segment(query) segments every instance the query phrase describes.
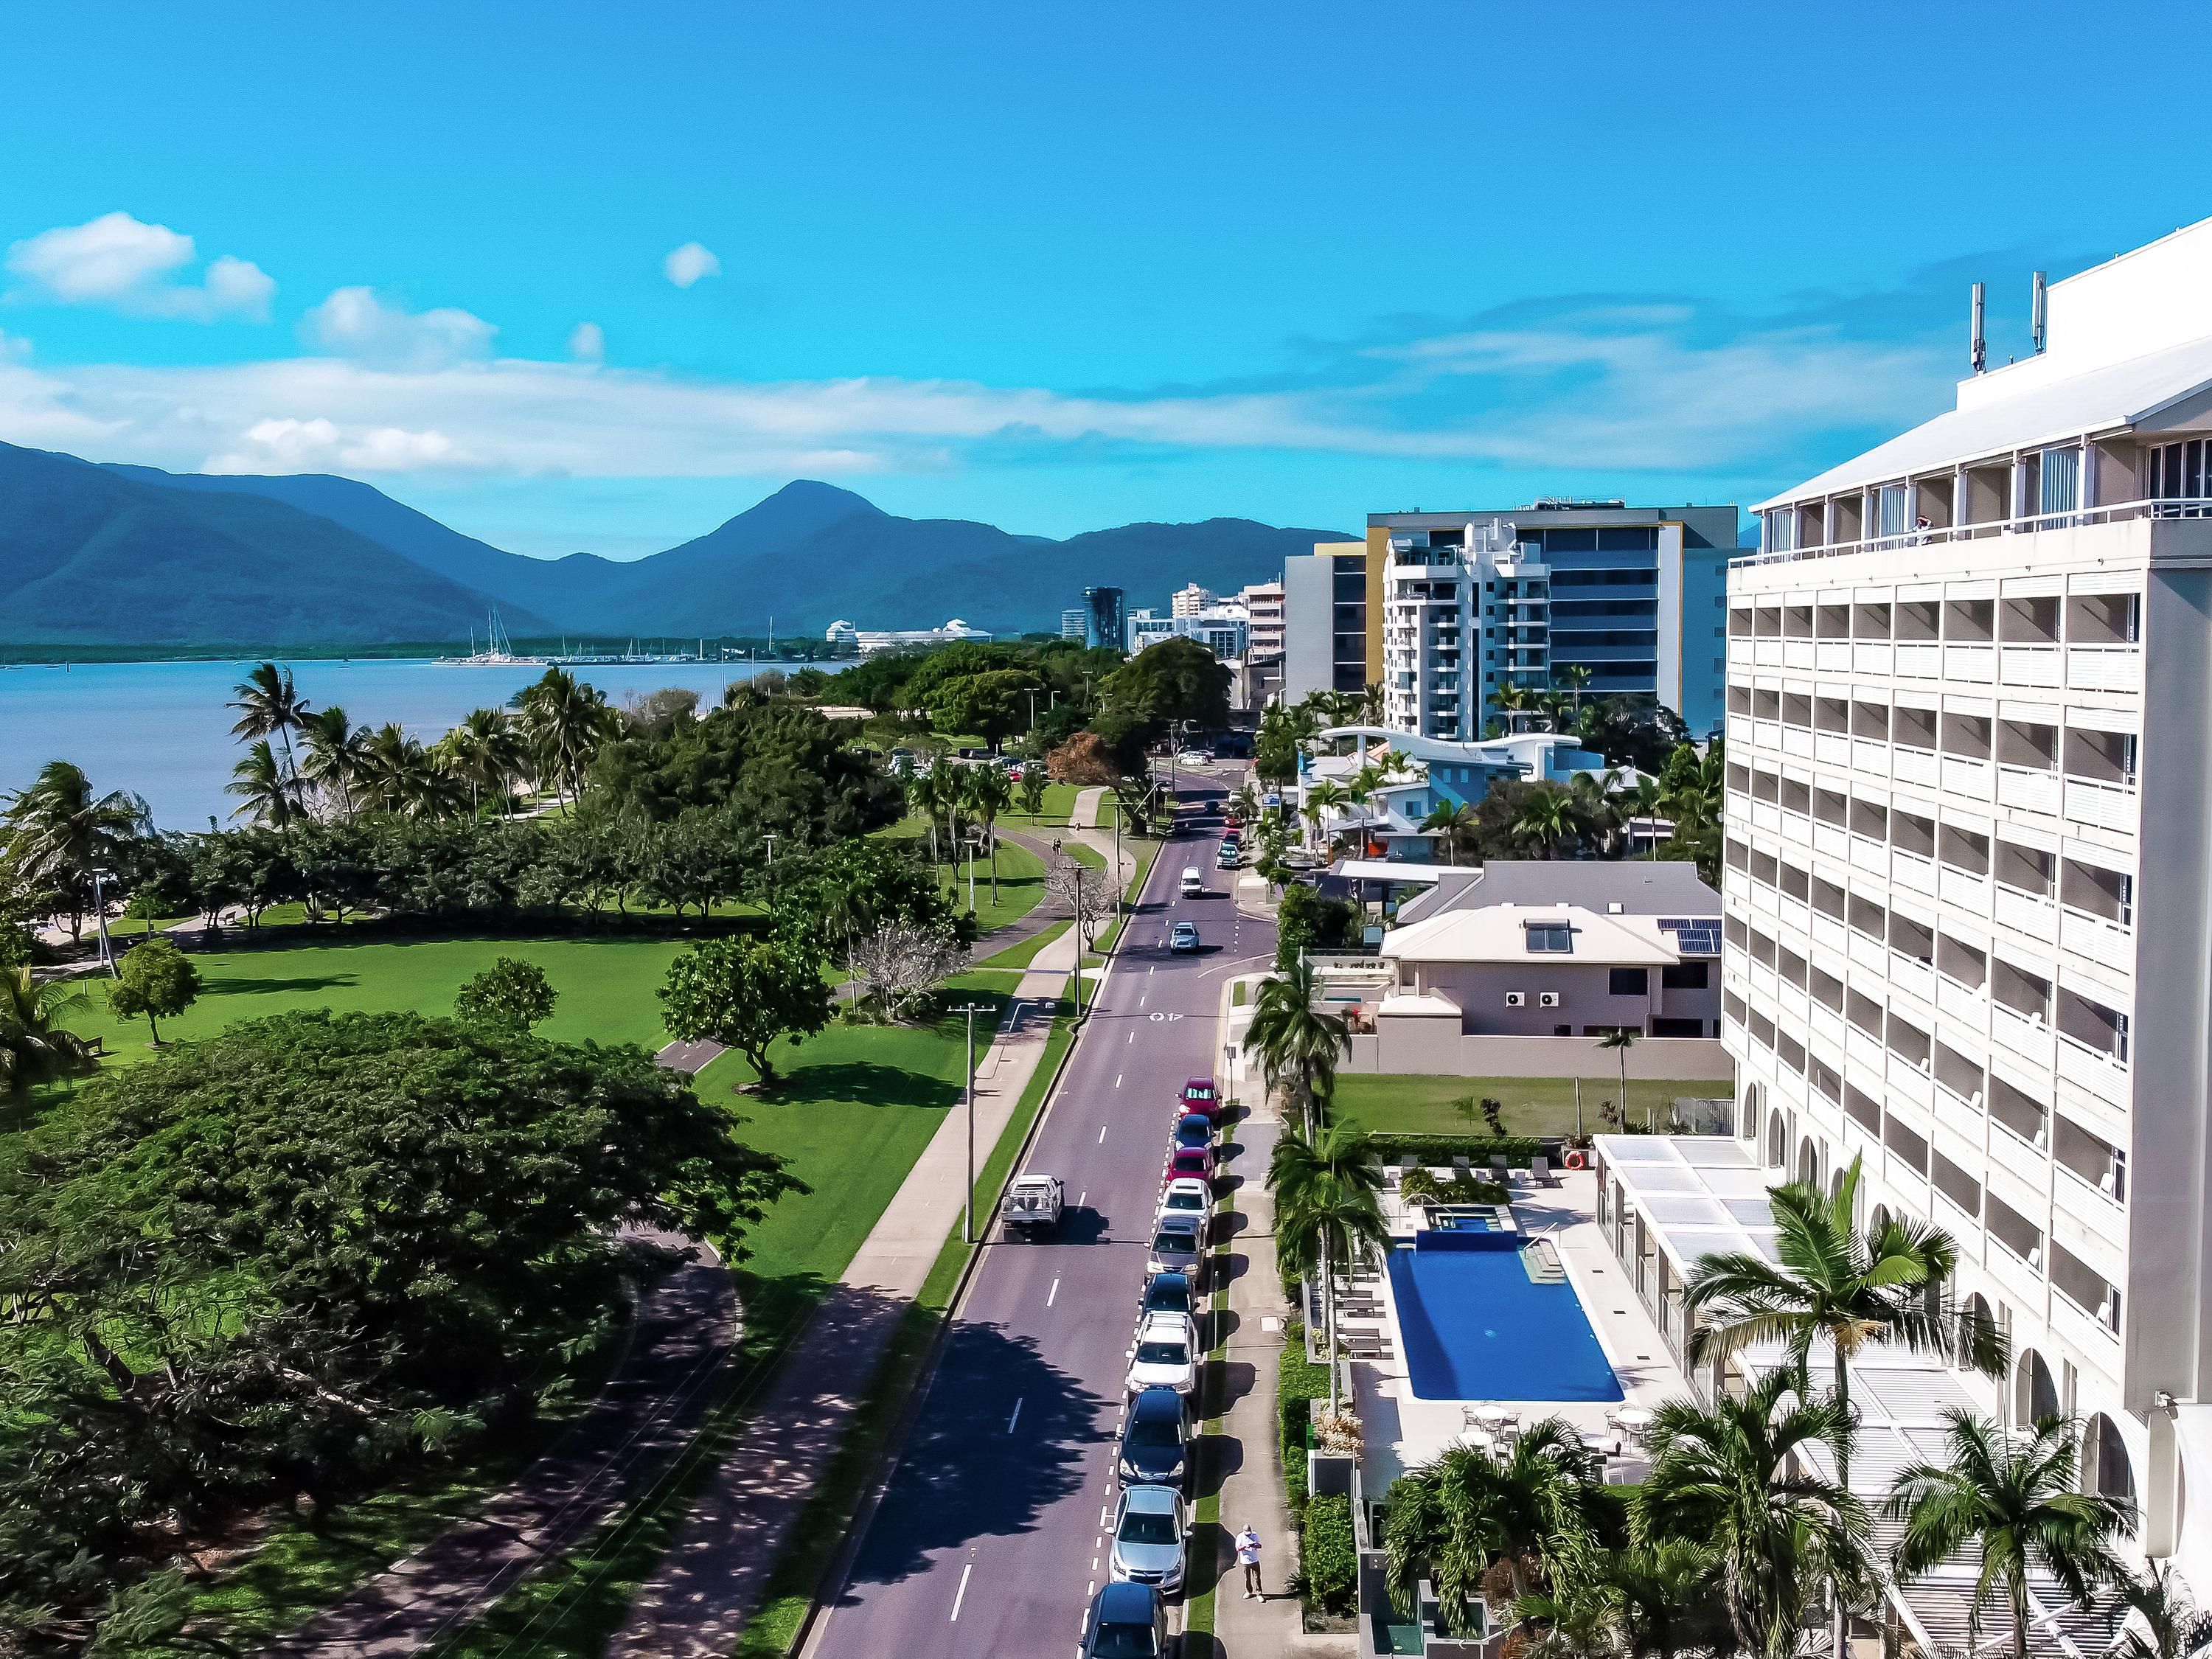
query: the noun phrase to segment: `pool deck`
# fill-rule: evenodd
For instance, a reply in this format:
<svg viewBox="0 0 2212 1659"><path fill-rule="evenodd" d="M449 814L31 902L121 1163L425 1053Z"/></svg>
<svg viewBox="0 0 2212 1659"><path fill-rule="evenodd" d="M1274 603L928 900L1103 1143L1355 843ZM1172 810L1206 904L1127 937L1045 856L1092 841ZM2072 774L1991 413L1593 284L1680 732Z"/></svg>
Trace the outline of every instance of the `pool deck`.
<svg viewBox="0 0 2212 1659"><path fill-rule="evenodd" d="M1688 1384L1640 1298L1628 1286L1595 1222L1596 1177L1589 1171L1565 1171L1556 1186L1534 1188L1516 1182L1512 1211L1526 1234L1552 1238L1573 1290L1626 1397L1623 1403L1649 1408L1689 1393ZM1406 1346L1387 1273L1380 1277L1391 1357L1354 1359L1348 1364L1363 1432L1362 1480L1366 1491L1377 1494L1405 1468L1429 1462L1455 1443L1466 1425L1462 1411L1468 1404L1498 1403L1519 1411L1523 1426L1555 1415L1587 1431L1611 1435L1606 1413L1619 1406L1602 1402L1547 1401L1450 1401L1415 1399L1405 1366ZM1386 1216L1398 1233L1411 1230L1396 1208L1394 1195L1386 1195ZM1624 1444L1621 1450L1633 1462L1634 1447ZM1615 1463L1616 1474L1637 1473Z"/></svg>

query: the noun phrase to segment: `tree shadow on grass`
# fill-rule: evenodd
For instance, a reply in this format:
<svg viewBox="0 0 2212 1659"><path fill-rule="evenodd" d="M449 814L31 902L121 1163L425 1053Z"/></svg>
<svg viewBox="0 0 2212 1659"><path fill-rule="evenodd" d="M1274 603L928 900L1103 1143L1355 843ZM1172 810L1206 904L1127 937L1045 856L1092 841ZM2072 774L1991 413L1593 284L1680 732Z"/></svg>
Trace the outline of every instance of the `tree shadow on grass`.
<svg viewBox="0 0 2212 1659"><path fill-rule="evenodd" d="M1048 1510L1086 1485L1084 1464L1090 1449L1111 1438L1103 1409L1110 1403L1045 1360L1033 1340L992 1324L964 1324L951 1337L884 1501L872 1522L850 1577L852 1586L893 1583L927 1569L930 1554L982 1537L1018 1534L1035 1529ZM1019 1434L1006 1431L1016 1401L1022 1403ZM848 1589L841 1604L855 1604Z"/></svg>
<svg viewBox="0 0 2212 1659"><path fill-rule="evenodd" d="M348 973L279 978L273 977L230 978L209 981L203 986L202 994L209 997L255 995L304 994L340 988L352 988L360 983L356 975Z"/></svg>
<svg viewBox="0 0 2212 1659"><path fill-rule="evenodd" d="M799 1065L780 1072L779 1085L767 1092L744 1097L754 1115L769 1114L781 1106L804 1107L828 1099L874 1106L950 1108L963 1099L963 1087L959 1080L930 1078L898 1066L866 1060L845 1060Z"/></svg>

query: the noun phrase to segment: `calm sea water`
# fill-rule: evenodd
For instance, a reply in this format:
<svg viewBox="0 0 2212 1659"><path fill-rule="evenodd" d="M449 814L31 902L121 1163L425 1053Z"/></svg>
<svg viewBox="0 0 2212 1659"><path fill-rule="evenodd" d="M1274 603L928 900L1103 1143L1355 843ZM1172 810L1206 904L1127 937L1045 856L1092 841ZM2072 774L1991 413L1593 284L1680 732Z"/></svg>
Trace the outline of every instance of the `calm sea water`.
<svg viewBox="0 0 2212 1659"><path fill-rule="evenodd" d="M226 823L235 802L224 790L243 748L229 732L237 716L226 707L253 660L0 666L0 795L21 788L49 759L69 759L84 769L97 790L127 789L145 797L162 830L201 830L211 815ZM339 704L359 726L397 721L412 736L433 741L477 707L501 706L544 672L538 667L465 666L420 660L300 660L289 664L301 694L314 709ZM696 690L708 703L719 699L726 685L773 665L672 663L583 667L572 671L619 704L624 695L675 686Z"/></svg>

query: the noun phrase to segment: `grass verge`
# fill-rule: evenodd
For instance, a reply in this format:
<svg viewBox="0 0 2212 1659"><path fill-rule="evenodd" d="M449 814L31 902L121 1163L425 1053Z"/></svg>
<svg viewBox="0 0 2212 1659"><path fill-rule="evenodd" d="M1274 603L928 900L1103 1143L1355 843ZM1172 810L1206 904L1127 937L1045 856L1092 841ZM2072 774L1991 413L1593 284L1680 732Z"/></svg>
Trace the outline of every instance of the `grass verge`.
<svg viewBox="0 0 2212 1659"><path fill-rule="evenodd" d="M975 968L981 970L1027 970L1033 963L1037 955L1066 933L1071 925L1070 921L1064 918L1051 924L1037 935L975 963Z"/></svg>
<svg viewBox="0 0 2212 1659"><path fill-rule="evenodd" d="M1462 1113L1457 1102L1489 1097L1500 1101L1507 1134L1525 1136L1577 1133L1576 1078L1514 1078L1349 1073L1339 1077L1331 1116L1369 1133L1462 1134L1486 1133L1481 1115ZM1663 1124L1670 1101L1676 1097L1721 1097L1733 1093L1733 1085L1721 1080L1644 1080L1630 1079L1626 1098L1638 1122L1648 1108L1656 1110ZM1609 1127L1601 1115L1605 1105L1620 1102L1621 1089L1618 1072L1581 1079L1581 1130L1601 1133Z"/></svg>
<svg viewBox="0 0 2212 1659"><path fill-rule="evenodd" d="M1231 1254L1232 1240L1224 1231L1212 1250L1218 1283L1208 1301L1217 1339L1206 1354L1210 1414L1200 1430L1210 1447L1224 1431L1225 1422L1222 1368L1226 1358L1226 1323L1218 1316L1227 1310L1229 1299L1227 1284L1220 1279ZM1218 1579L1200 1574L1204 1582L1185 1597L1184 1627L1187 1633L1212 1636L1215 1630ZM1211 1539L1220 1524L1221 1495L1218 1482L1209 1482L1211 1489L1201 1494L1192 1513L1194 1535ZM1222 1214L1235 1214L1233 1206L1223 1206Z"/></svg>

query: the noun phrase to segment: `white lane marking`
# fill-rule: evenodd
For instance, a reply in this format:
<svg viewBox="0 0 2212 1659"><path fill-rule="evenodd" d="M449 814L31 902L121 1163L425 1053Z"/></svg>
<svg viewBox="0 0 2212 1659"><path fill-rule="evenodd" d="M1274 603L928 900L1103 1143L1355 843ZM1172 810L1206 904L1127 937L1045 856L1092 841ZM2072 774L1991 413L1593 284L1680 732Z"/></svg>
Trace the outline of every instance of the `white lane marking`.
<svg viewBox="0 0 2212 1659"><path fill-rule="evenodd" d="M1007 1423L1006 1432L1010 1434L1013 1432L1024 1401L1018 1398Z"/></svg>
<svg viewBox="0 0 2212 1659"><path fill-rule="evenodd" d="M1087 1188L1079 1196L1078 1208L1085 1207L1087 1200Z"/></svg>
<svg viewBox="0 0 2212 1659"><path fill-rule="evenodd" d="M1086 1601L1094 1594L1096 1588L1096 1578L1087 1583L1085 1595Z"/></svg>
<svg viewBox="0 0 2212 1659"><path fill-rule="evenodd" d="M957 1620L973 1567L972 1562L964 1565L949 1621L952 1622Z"/></svg>
<svg viewBox="0 0 2212 1659"><path fill-rule="evenodd" d="M1106 1135L1106 1125L1102 1124L1097 1144L1103 1144Z"/></svg>
<svg viewBox="0 0 2212 1659"><path fill-rule="evenodd" d="M1121 1086L1124 1074L1117 1073L1115 1085L1117 1089Z"/></svg>
<svg viewBox="0 0 2212 1659"><path fill-rule="evenodd" d="M1140 1008L1145 1007L1148 994L1140 994L1139 1004Z"/></svg>
<svg viewBox="0 0 2212 1659"><path fill-rule="evenodd" d="M1056 1277L1053 1281L1048 1295L1047 1304L1048 1308L1052 1306L1055 1299L1060 1279Z"/></svg>
<svg viewBox="0 0 2212 1659"><path fill-rule="evenodd" d="M1133 1028L1127 1035L1127 1042L1133 1043Z"/></svg>

